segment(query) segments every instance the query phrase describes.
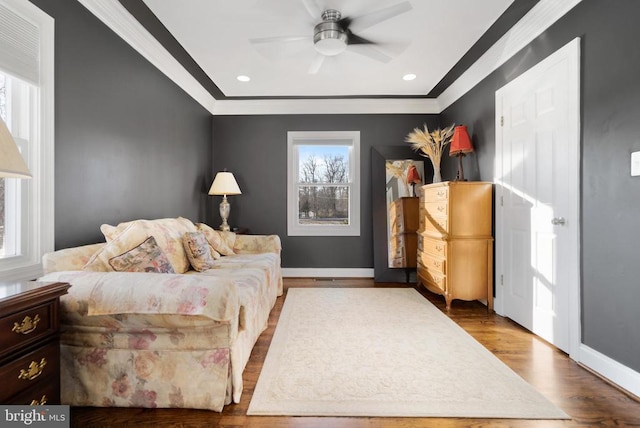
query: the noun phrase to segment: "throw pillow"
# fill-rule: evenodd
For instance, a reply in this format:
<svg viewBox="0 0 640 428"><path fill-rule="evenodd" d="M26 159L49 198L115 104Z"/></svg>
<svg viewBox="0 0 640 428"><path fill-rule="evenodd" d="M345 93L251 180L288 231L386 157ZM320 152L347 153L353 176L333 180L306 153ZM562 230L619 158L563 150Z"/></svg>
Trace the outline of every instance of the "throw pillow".
<svg viewBox="0 0 640 428"><path fill-rule="evenodd" d="M207 240L214 250L225 256L234 254L233 245L229 245L228 242L235 241L235 233L231 232L220 232L203 223L196 224L197 229L205 235ZM234 235L230 237L228 234Z"/></svg>
<svg viewBox="0 0 640 428"><path fill-rule="evenodd" d="M214 257L212 254L212 250L205 236L202 232L186 232L183 237L183 243L188 257L191 263L191 266L196 270L200 272L213 268L214 264Z"/></svg>
<svg viewBox="0 0 640 428"><path fill-rule="evenodd" d="M137 220L121 223L116 226L102 225L101 230L105 235L107 242L102 254L94 256L97 260L92 260L85 266L85 270L92 270L107 271L111 270L108 264L109 259L132 248L148 236L154 236L157 243L169 260L176 273L184 273L191 267L181 239L184 233L197 231L195 225L186 218L179 217L151 220Z"/></svg>
<svg viewBox="0 0 640 428"><path fill-rule="evenodd" d="M166 256L156 242L154 236L150 236L138 245L130 250L122 254L109 259L109 264L115 271L122 272L144 272L167 273L175 273Z"/></svg>
<svg viewBox="0 0 640 428"><path fill-rule="evenodd" d="M103 272L114 271L109 262L110 259L126 252L135 247L150 236L147 230L134 223L129 225L126 229L106 244L90 258L83 268L86 271L98 271Z"/></svg>

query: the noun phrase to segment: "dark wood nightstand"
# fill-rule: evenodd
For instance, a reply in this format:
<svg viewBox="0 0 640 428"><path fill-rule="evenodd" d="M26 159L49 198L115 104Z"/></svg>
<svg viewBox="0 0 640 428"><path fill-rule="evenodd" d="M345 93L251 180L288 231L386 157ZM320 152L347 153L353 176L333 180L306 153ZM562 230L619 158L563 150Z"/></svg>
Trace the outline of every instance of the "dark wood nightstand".
<svg viewBox="0 0 640 428"><path fill-rule="evenodd" d="M59 296L66 294L70 285L66 283L25 281L12 283L0 283L0 378L4 382L0 392L0 403L25 405L60 404L60 358L59 335Z"/></svg>

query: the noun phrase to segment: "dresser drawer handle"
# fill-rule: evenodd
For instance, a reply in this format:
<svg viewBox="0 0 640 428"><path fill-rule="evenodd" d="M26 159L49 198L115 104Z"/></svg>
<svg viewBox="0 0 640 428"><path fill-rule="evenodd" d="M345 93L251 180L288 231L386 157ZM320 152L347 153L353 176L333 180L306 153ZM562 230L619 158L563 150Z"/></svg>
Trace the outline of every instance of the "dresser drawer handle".
<svg viewBox="0 0 640 428"><path fill-rule="evenodd" d="M437 196L442 197L443 197L447 194L446 193L445 191L438 191L437 194Z"/></svg>
<svg viewBox="0 0 640 428"><path fill-rule="evenodd" d="M42 405L46 404L47 402L47 396L45 395L44 394L40 400L34 399L30 404L31 406Z"/></svg>
<svg viewBox="0 0 640 428"><path fill-rule="evenodd" d="M33 320L30 316L26 316L20 325L15 321L12 331L16 333L25 335L30 333L36 330L38 324L41 320L39 314L36 314Z"/></svg>
<svg viewBox="0 0 640 428"><path fill-rule="evenodd" d="M433 265L438 268L442 267L441 266L441 262L435 261L433 261Z"/></svg>
<svg viewBox="0 0 640 428"><path fill-rule="evenodd" d="M445 211L446 207L445 209L445 206L439 205L437 208L438 211L441 212Z"/></svg>
<svg viewBox="0 0 640 428"><path fill-rule="evenodd" d="M436 251L441 252L443 252L444 247L440 245L436 245L435 247Z"/></svg>
<svg viewBox="0 0 640 428"><path fill-rule="evenodd" d="M28 370L22 369L20 370L20 374L18 375L18 379L27 380L32 380L38 377L42 374L44 366L47 364L46 358L42 358L40 362L32 361L29 366Z"/></svg>

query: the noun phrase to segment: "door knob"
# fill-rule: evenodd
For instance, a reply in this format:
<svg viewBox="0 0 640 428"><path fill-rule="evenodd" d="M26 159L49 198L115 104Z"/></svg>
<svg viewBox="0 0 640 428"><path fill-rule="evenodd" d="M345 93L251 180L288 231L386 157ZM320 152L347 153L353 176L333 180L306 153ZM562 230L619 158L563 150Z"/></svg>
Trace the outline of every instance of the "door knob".
<svg viewBox="0 0 640 428"><path fill-rule="evenodd" d="M556 217L552 219L551 222L554 225L564 225L566 224L566 220L562 217Z"/></svg>

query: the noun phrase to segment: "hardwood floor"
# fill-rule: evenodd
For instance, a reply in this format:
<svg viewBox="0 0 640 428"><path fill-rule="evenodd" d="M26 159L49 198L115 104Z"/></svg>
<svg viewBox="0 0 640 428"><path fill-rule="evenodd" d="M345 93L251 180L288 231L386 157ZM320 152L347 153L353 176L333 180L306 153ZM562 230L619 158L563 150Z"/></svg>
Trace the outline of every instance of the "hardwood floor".
<svg viewBox="0 0 640 428"><path fill-rule="evenodd" d="M339 428L382 427L394 428L427 427L552 427L640 426L640 403L602 380L569 359L567 355L508 320L494 314L487 314L485 306L477 302L454 301L448 315L457 323L551 401L571 416L572 421L442 418L382 418L276 417L247 416L246 412L281 311L287 289L293 287L403 287L403 284L375 284L369 279L323 280L301 279L285 279L285 296L279 298L270 316L268 329L259 338L244 373L244 390L240 404L227 405L222 413L200 410L178 409L86 408L72 408L72 427L119 427L142 426L183 427L335 427ZM440 309L445 312L444 299L420 288L420 292ZM425 366L425 370L438 369Z"/></svg>

